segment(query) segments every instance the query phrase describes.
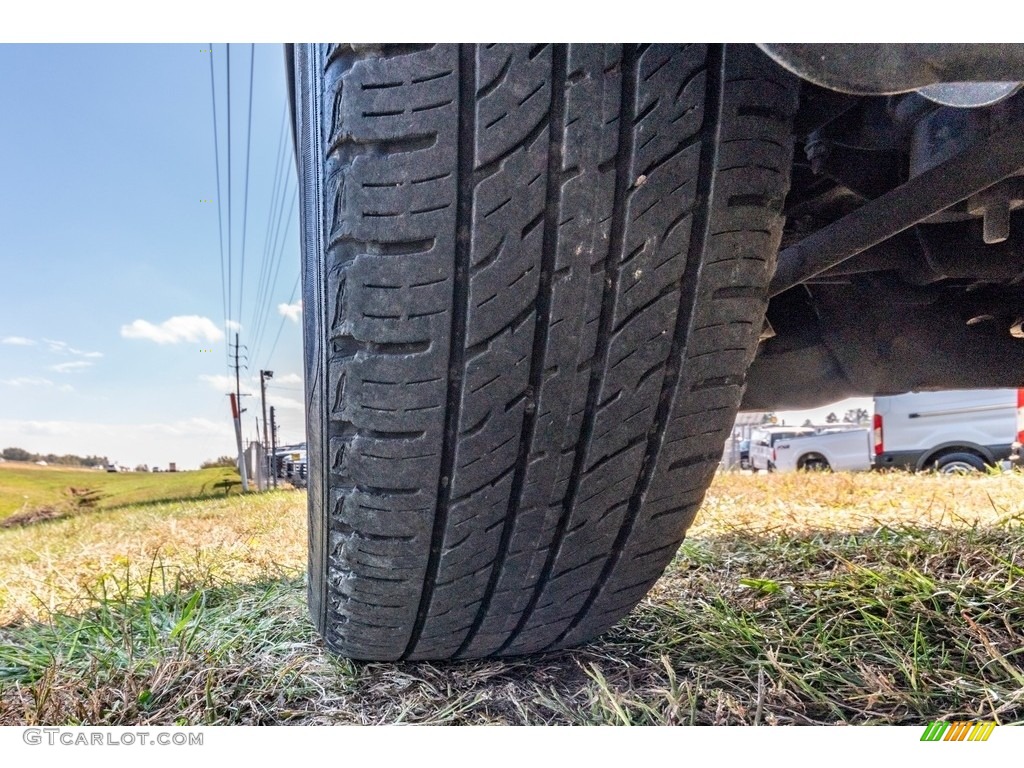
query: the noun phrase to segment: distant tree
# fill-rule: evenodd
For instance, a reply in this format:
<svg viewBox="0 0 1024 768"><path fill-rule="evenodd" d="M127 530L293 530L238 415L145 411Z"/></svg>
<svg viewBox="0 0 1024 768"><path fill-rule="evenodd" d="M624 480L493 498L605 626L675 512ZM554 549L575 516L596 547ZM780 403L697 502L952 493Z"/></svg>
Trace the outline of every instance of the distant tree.
<svg viewBox="0 0 1024 768"><path fill-rule="evenodd" d="M814 427L812 422L809 418L804 421L804 422L802 426L805 427Z"/></svg>
<svg viewBox="0 0 1024 768"><path fill-rule="evenodd" d="M777 422L777 417L775 412L768 412L762 415L761 424L773 424Z"/></svg>
<svg viewBox="0 0 1024 768"><path fill-rule="evenodd" d="M222 467L233 468L237 466L237 461L236 457L230 456L221 456L216 459L204 461L201 465L201 469Z"/></svg>
<svg viewBox="0 0 1024 768"><path fill-rule="evenodd" d="M869 415L867 410L863 408L853 409L847 410L843 418L843 423L856 424L866 423L869 419Z"/></svg>
<svg viewBox="0 0 1024 768"><path fill-rule="evenodd" d="M838 423L839 419L834 412L830 412L826 418L826 423L831 424Z"/></svg>
<svg viewBox="0 0 1024 768"><path fill-rule="evenodd" d="M106 456L80 456L73 454L57 455L53 453L39 454L30 452L24 449L11 447L3 449L0 454L5 460L33 462L44 461L48 464L64 466L104 467L109 463Z"/></svg>

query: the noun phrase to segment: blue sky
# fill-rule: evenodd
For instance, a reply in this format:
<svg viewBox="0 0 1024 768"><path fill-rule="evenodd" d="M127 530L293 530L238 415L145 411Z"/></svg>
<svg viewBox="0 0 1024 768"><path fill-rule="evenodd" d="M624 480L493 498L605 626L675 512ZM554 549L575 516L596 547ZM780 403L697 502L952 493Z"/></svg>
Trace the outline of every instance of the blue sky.
<svg viewBox="0 0 1024 768"><path fill-rule="evenodd" d="M0 45L1 146L0 227L0 447L17 446L36 451L105 454L122 464L197 466L203 459L234 452L234 441L227 397L224 325L208 43L185 45ZM299 256L296 208L285 210L278 236L281 264L269 295L257 305L256 293L264 254L286 90L281 45L255 46L248 212L240 341L250 347L249 373L243 372L243 391L259 393L253 378L264 365L275 371L267 398L277 406L282 441L303 439L300 308L288 303L298 275ZM250 46L231 45L232 279L232 318L238 320L242 243ZM227 127L224 44L215 48L225 258L227 249ZM243 427L246 437L254 434L259 398L246 398ZM266 313L265 332L257 348L253 323L256 306ZM295 184L291 154L286 157L286 208ZM282 333L272 358L268 356L279 327Z"/></svg>

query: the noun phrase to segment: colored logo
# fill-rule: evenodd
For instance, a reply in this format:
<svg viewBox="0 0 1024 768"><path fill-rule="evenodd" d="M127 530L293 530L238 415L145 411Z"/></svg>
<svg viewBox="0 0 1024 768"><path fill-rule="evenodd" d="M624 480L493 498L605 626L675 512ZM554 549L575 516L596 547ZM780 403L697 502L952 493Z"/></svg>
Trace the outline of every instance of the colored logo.
<svg viewBox="0 0 1024 768"><path fill-rule="evenodd" d="M929 723L920 739L922 741L987 741L995 727L996 722L947 722L935 721Z"/></svg>

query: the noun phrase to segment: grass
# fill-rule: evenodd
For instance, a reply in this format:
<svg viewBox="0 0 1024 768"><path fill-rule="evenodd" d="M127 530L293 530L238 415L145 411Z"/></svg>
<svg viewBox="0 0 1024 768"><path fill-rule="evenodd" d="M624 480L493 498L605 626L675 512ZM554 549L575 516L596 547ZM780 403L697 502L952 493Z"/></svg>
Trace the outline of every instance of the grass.
<svg viewBox="0 0 1024 768"><path fill-rule="evenodd" d="M67 490L72 489L98 491L97 508L108 508L145 502L208 497L238 492L240 480L236 470L228 468L215 468L197 471L149 473L138 472L118 473L76 468L42 467L30 463L0 462L0 523L16 514L29 515L40 510L53 510L59 513L68 513L75 505Z"/></svg>
<svg viewBox="0 0 1024 768"><path fill-rule="evenodd" d="M307 618L304 601L305 495L297 492L124 508L0 533L0 724L145 724L396 723L749 724L834 723L921 724L934 719L986 719L1006 723L1024 722L1024 517L1019 476L941 478L892 474L720 476L678 557L643 604L613 630L587 647L530 658L440 665L355 663L326 654Z"/></svg>

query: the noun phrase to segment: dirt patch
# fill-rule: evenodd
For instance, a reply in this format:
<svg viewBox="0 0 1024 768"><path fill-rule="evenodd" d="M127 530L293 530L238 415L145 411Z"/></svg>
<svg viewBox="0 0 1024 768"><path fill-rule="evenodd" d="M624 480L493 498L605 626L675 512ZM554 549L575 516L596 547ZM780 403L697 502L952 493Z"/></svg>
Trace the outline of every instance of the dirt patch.
<svg viewBox="0 0 1024 768"><path fill-rule="evenodd" d="M50 506L44 506L13 515L0 522L0 528L11 528L28 526L51 520L62 519L69 516L73 512L69 509Z"/></svg>
<svg viewBox="0 0 1024 768"><path fill-rule="evenodd" d="M12 515L0 522L0 528L8 528L23 527L53 520L61 519L85 512L93 511L98 503L105 495L98 489L70 486L64 492L65 499L62 503L55 505L45 505Z"/></svg>

